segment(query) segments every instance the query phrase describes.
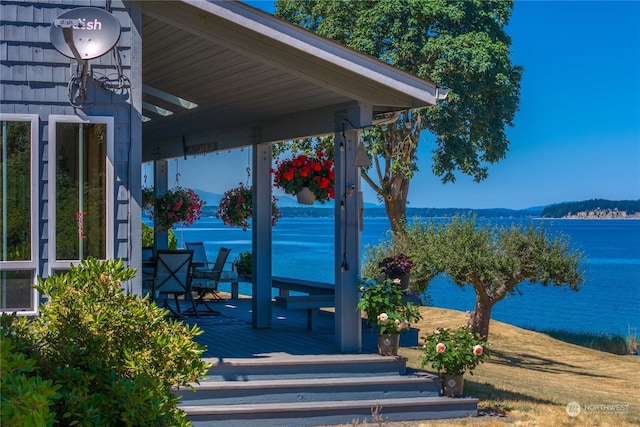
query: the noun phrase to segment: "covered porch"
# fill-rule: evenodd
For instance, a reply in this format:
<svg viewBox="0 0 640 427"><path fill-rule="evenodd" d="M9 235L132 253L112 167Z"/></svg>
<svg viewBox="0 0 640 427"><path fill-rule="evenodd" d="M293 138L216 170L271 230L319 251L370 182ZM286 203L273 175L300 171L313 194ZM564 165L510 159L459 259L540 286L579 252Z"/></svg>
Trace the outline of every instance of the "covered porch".
<svg viewBox="0 0 640 427"><path fill-rule="evenodd" d="M273 320L270 328L252 328L252 306L251 299L242 295L241 298L212 302L211 305L222 314L215 316L188 317L182 321L191 325L196 324L205 332L194 340L208 347L203 357L221 361L240 358L258 358L281 354L293 355L336 354L334 323L334 314L328 311L321 311L317 328L310 334L307 327L305 310L290 310L272 305ZM362 352L377 353L376 347L365 346Z"/></svg>
<svg viewBox="0 0 640 427"><path fill-rule="evenodd" d="M360 231L361 223L360 170L356 162L360 132L376 123L393 122L408 109L433 105L447 94L432 83L398 70L376 59L346 48L251 7L235 2L207 2L184 0L171 2L139 2L142 44L142 70L138 84L141 119L141 149L132 160L132 166L154 161L154 187L157 194L168 189L167 160L250 146L252 153L253 219L252 224L253 275L251 308L241 316L266 340L264 329L278 330L279 316L272 303L271 169L272 165L271 143L319 135L335 134L335 183L334 264L335 310L325 337L321 330L312 334L335 351L353 353L362 351L362 326L356 310L360 269ZM132 225L132 266L140 268L141 237ZM141 206L141 184L132 173L131 192ZM156 235L156 249L167 247L162 235ZM253 340L243 339L241 344L247 348ZM299 331L311 340L305 327ZM134 283L134 289L140 289L140 283Z"/></svg>

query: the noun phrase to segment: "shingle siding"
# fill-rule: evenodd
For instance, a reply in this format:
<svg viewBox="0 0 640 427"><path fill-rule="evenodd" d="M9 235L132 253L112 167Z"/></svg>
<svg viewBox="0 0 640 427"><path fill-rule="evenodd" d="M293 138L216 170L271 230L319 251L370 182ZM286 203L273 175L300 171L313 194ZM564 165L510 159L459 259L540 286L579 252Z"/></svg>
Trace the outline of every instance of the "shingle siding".
<svg viewBox="0 0 640 427"><path fill-rule="evenodd" d="M115 256L125 258L130 256L129 213L129 176L131 168L129 162L131 138L131 98L127 87L118 91L106 89L93 82L93 78L110 78L113 85L117 82L118 66L127 79L132 79L130 54L132 41L130 14L123 0L53 0L21 1L3 0L0 5L0 112L14 114L38 114L40 121L39 127L40 147L38 174L41 201L38 219L40 270L39 275L46 276L48 265L48 175L48 121L50 115L115 116L114 137L114 197L117 206L112 206L116 221L113 237ZM110 12L120 20L121 34L115 49L119 58L117 62L112 51L88 62L90 74L87 90L87 98L82 109L75 110L69 100L68 82L77 70L76 61L59 53L50 42L50 30L52 22L65 11L78 7L98 7L104 9L109 2ZM142 65L137 65L135 70L140 70Z"/></svg>

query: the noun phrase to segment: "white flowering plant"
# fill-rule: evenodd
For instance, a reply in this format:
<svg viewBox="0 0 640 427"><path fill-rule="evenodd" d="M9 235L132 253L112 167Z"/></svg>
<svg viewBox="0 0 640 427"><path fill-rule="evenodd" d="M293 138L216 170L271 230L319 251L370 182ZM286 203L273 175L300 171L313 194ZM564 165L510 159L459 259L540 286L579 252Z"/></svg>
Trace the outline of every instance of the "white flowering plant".
<svg viewBox="0 0 640 427"><path fill-rule="evenodd" d="M446 328L438 328L432 333L424 335L424 350L422 358L422 367L430 365L437 371L449 375L459 375L464 374L467 370L473 376L473 369L488 357L486 350L486 341L483 341L478 334L474 334L468 327L460 327L454 330Z"/></svg>
<svg viewBox="0 0 640 427"><path fill-rule="evenodd" d="M379 335L391 334L395 334L407 331L410 327L412 322L416 322L422 318L419 311L419 307L412 303L403 301L403 291L399 279L388 279L378 282L364 280L361 283L360 291L361 295L357 308L366 314L368 324L372 327L377 327Z"/></svg>

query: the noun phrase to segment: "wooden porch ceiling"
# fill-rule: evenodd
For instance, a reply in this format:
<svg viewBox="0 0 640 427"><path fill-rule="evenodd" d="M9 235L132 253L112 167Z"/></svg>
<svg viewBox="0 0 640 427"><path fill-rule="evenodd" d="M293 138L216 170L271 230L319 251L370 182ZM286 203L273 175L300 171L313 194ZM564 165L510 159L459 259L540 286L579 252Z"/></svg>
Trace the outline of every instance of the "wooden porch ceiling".
<svg viewBox="0 0 640 427"><path fill-rule="evenodd" d="M263 12L238 2L210 2L194 0L142 2L143 82L147 90L142 94L145 107L160 107L154 111L147 109L142 112L150 120L143 122L143 162L245 146L260 142L270 142L335 132L335 113L362 105L370 109L375 116L433 104L446 95L446 91L438 90L434 84L400 71L377 60L320 37ZM158 96L158 91L193 102L197 108L186 109Z"/></svg>

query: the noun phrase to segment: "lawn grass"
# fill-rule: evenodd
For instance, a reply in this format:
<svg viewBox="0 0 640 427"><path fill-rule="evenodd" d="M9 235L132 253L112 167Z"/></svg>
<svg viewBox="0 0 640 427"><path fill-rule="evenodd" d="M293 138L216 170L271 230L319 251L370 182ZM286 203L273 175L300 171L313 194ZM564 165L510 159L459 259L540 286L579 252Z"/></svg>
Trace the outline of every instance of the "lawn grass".
<svg viewBox="0 0 640 427"><path fill-rule="evenodd" d="M368 423L388 427L418 427L451 425L480 426L611 426L620 427L640 425L640 357L617 355L587 348L558 340L546 334L519 328L493 320L490 327L489 344L491 358L475 370L473 375L466 374L464 394L480 398L479 408L482 416L456 420ZM421 335L438 327L454 328L466 324L467 318L463 312L427 307L421 307L423 319L416 327L421 330ZM401 348L399 354L407 358L407 367L421 368L422 347L414 348ZM577 417L568 417L566 407L569 402L578 402L583 410ZM384 407L380 412L384 419Z"/></svg>

